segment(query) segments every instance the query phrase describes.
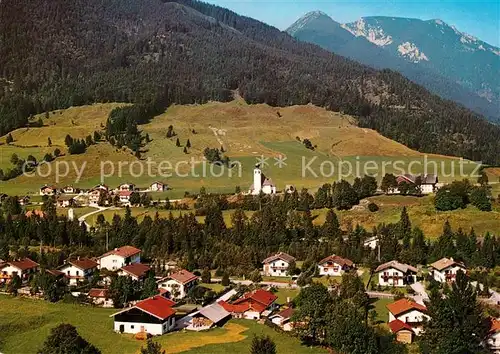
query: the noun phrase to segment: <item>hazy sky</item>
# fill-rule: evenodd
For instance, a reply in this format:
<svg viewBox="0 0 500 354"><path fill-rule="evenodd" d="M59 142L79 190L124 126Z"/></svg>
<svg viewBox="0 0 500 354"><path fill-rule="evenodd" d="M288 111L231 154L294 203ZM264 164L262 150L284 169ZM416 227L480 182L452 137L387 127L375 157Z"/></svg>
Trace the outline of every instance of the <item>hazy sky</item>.
<svg viewBox="0 0 500 354"><path fill-rule="evenodd" d="M240 14L254 18L284 30L296 20L309 11L320 10L328 14L335 20L342 23L351 22L363 16L393 16L419 18L424 20L433 19L440 19L451 25L455 25L459 31L471 34L486 42L496 46L500 46L500 0L459 1L443 0L426 1L402 0L367 0L363 1L351 0L296 1L286 0L239 0L235 1L225 0L205 0L205 1L228 8Z"/></svg>

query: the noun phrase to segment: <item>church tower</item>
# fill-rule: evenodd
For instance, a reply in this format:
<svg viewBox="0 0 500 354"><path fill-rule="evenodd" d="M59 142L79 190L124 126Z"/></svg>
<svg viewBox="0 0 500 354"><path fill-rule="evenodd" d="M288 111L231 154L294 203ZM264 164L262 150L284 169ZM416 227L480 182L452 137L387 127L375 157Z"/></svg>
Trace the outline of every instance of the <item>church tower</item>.
<svg viewBox="0 0 500 354"><path fill-rule="evenodd" d="M254 195L258 195L262 189L262 172L258 165L256 166L254 170L253 187L253 193Z"/></svg>

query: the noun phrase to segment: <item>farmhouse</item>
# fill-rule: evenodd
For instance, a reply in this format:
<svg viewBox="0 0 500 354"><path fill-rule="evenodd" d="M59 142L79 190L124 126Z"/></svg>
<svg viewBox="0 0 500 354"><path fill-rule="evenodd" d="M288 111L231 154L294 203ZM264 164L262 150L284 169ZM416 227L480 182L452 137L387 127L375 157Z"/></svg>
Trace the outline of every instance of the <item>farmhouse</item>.
<svg viewBox="0 0 500 354"><path fill-rule="evenodd" d="M465 273L466 272L466 268L464 264L460 262L454 261L453 258L443 258L429 265L429 269L430 273L435 280L442 283L446 282L450 282L455 281L456 275L459 270Z"/></svg>
<svg viewBox="0 0 500 354"><path fill-rule="evenodd" d="M66 194L75 194L76 192L76 188L75 188L71 185L67 185L69 186L66 186L62 188L62 192Z"/></svg>
<svg viewBox="0 0 500 354"><path fill-rule="evenodd" d="M227 311L230 313L233 318L244 318L245 316L245 312L249 311L249 307L248 304L242 304L238 305L232 304L222 300L221 300L217 303L221 306Z"/></svg>
<svg viewBox="0 0 500 354"><path fill-rule="evenodd" d="M161 296L158 295L139 302L133 306L125 309L110 316L114 318L114 331L121 333L127 333L136 334L140 332L144 332L153 335L162 335L172 330L175 326L175 315L176 311L171 307L175 305L174 302Z"/></svg>
<svg viewBox="0 0 500 354"><path fill-rule="evenodd" d="M417 269L413 266L401 263L395 260L388 262L381 265L376 268L375 273L378 273L378 277L379 285L383 286L387 286L404 287L407 285L415 283L416 279Z"/></svg>
<svg viewBox="0 0 500 354"><path fill-rule="evenodd" d="M413 184L418 185L422 194L430 194L436 192L436 186L438 183L438 179L437 175L433 174L424 174L418 175L405 174L398 176L396 180L398 184L405 182L409 184ZM399 193L396 189L394 192Z"/></svg>
<svg viewBox="0 0 500 354"><path fill-rule="evenodd" d="M99 265L99 269L107 269L113 271L115 271L127 265L135 263L140 263L141 259L141 250L131 246L122 246L106 253L99 257L98 261Z"/></svg>
<svg viewBox="0 0 500 354"><path fill-rule="evenodd" d="M194 314L186 330L192 330L196 331L207 330L215 326L222 326L231 318L231 314L227 311L218 303L214 303L205 307L204 307Z"/></svg>
<svg viewBox="0 0 500 354"><path fill-rule="evenodd" d="M289 307L276 314L269 317L270 318L271 322L279 326L282 330L287 331L291 331L293 328L293 324L290 320L295 310L291 307Z"/></svg>
<svg viewBox="0 0 500 354"><path fill-rule="evenodd" d="M104 196L108 193L105 190L96 188L97 189L92 189L88 194L89 204L93 205L97 205L98 204L100 199L101 199L101 195Z"/></svg>
<svg viewBox="0 0 500 354"><path fill-rule="evenodd" d="M262 289L258 289L253 291L246 293L240 298L234 301L232 304L235 305L245 306L246 308L243 317L247 319L259 319L263 316L267 316L267 314L279 307L275 303L277 296L270 292Z"/></svg>
<svg viewBox="0 0 500 354"><path fill-rule="evenodd" d="M0 267L0 281L5 282L9 281L13 276L19 276L23 282L28 280L30 276L38 271L39 264L28 258L3 263Z"/></svg>
<svg viewBox="0 0 500 354"><path fill-rule="evenodd" d="M489 336L487 340L490 349L493 353L498 354L500 353L500 319L490 318L490 325Z"/></svg>
<svg viewBox="0 0 500 354"><path fill-rule="evenodd" d="M56 187L52 186L45 185L40 188L40 192L39 194L43 196L46 195L52 195L56 194L57 190Z"/></svg>
<svg viewBox="0 0 500 354"><path fill-rule="evenodd" d="M135 190L135 184L129 183L124 183L118 186L118 191L129 191L131 192Z"/></svg>
<svg viewBox="0 0 500 354"><path fill-rule="evenodd" d="M130 191L124 191L120 190L118 193L120 203L123 205L130 205L130 198L132 194L132 192Z"/></svg>
<svg viewBox="0 0 500 354"><path fill-rule="evenodd" d="M263 260L263 272L265 276L287 276L288 266L289 268L290 263L295 262L295 258L283 252L279 252Z"/></svg>
<svg viewBox="0 0 500 354"><path fill-rule="evenodd" d="M113 307L113 300L109 298L108 290L106 289L93 288L91 289L90 289L87 295L88 299L95 305L105 307Z"/></svg>
<svg viewBox="0 0 500 354"><path fill-rule="evenodd" d="M149 188L150 191L157 192L164 191L168 189L168 185L158 181L156 181L152 183Z"/></svg>
<svg viewBox="0 0 500 354"><path fill-rule="evenodd" d="M63 208L74 206L75 202L74 198L69 196L58 196L57 199L57 206Z"/></svg>
<svg viewBox="0 0 500 354"><path fill-rule="evenodd" d="M164 278L158 281L158 287L165 289L169 292L171 297L175 299L181 299L187 296L188 291L195 286L199 276L197 276L188 271L183 269Z"/></svg>
<svg viewBox="0 0 500 354"><path fill-rule="evenodd" d="M133 263L123 267L118 271L118 275L121 276L128 276L132 278L133 280L138 281L142 281L147 275L147 274L151 269L149 266L141 263Z"/></svg>
<svg viewBox="0 0 500 354"><path fill-rule="evenodd" d="M255 195L259 195L261 192L265 194L276 194L276 187L273 183L271 179L269 179L264 175L259 167L254 168L253 183L249 189L249 194Z"/></svg>
<svg viewBox="0 0 500 354"><path fill-rule="evenodd" d="M94 273L97 269L98 263L90 259L86 258L82 258L78 257L78 258L74 260L70 260L64 265L60 267L60 271L64 273L66 278L69 280L69 285L77 285L84 281L90 281Z"/></svg>
<svg viewBox="0 0 500 354"><path fill-rule="evenodd" d="M389 304L386 306L389 311L389 324L394 321L398 320L410 326L415 334L418 335L423 331L423 325L424 321L430 318L426 313L427 309L424 305L411 301L405 298L404 298Z"/></svg>
<svg viewBox="0 0 500 354"><path fill-rule="evenodd" d="M340 276L345 272L349 271L355 267L354 263L350 260L336 255L332 255L323 259L318 263L319 275Z"/></svg>

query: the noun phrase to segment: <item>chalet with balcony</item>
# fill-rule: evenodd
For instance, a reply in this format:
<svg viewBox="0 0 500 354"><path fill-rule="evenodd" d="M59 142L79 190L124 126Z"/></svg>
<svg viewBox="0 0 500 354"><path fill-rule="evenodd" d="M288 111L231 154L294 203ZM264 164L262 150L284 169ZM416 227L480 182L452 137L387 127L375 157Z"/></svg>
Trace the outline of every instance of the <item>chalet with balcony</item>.
<svg viewBox="0 0 500 354"><path fill-rule="evenodd" d="M136 263L140 263L141 259L141 250L131 246L122 246L106 253L99 257L98 261L99 269L107 269L111 271L116 271L123 267L127 265Z"/></svg>
<svg viewBox="0 0 500 354"><path fill-rule="evenodd" d="M157 283L159 288L167 290L171 298L178 299L182 299L187 296L188 292L195 286L199 277L186 270L183 269L179 271L159 280Z"/></svg>
<svg viewBox="0 0 500 354"><path fill-rule="evenodd" d="M164 191L168 189L168 185L158 181L155 181L150 185L149 190L153 192L159 192Z"/></svg>
<svg viewBox="0 0 500 354"><path fill-rule="evenodd" d="M417 269L410 265L401 263L395 260L382 264L376 268L375 273L379 274L378 275L378 281L379 285L384 286L404 287L411 284L415 283L416 279Z"/></svg>
<svg viewBox="0 0 500 354"><path fill-rule="evenodd" d="M141 263L133 263L123 267L118 271L118 275L121 276L128 276L132 278L133 280L138 281L142 281L147 277L148 273L151 269L149 266Z"/></svg>
<svg viewBox="0 0 500 354"><path fill-rule="evenodd" d="M54 186L45 185L40 188L39 194L43 196L55 195L57 191L56 187Z"/></svg>
<svg viewBox="0 0 500 354"><path fill-rule="evenodd" d="M295 258L283 252L279 252L263 260L263 274L266 276L287 276L288 266L289 268L290 263L295 262Z"/></svg>
<svg viewBox="0 0 500 354"><path fill-rule="evenodd" d="M20 277L23 282L29 280L30 276L37 272L39 268L39 264L28 258L23 259L5 262L0 265L0 282L7 282L11 280L16 275Z"/></svg>
<svg viewBox="0 0 500 354"><path fill-rule="evenodd" d="M340 276L345 272L354 269L355 267L354 263L350 260L336 255L332 255L323 259L318 263L319 275Z"/></svg>
<svg viewBox="0 0 500 354"><path fill-rule="evenodd" d="M455 281L456 275L458 271L464 272L465 274L467 270L464 264L456 261L452 258L443 258L429 265L429 271L433 278L440 283L451 282Z"/></svg>
<svg viewBox="0 0 500 354"><path fill-rule="evenodd" d="M75 286L85 281L90 281L92 277L98 268L98 263L91 259L87 258L78 258L73 260L69 260L63 265L58 269L65 274L65 276L68 280L69 285L73 285Z"/></svg>

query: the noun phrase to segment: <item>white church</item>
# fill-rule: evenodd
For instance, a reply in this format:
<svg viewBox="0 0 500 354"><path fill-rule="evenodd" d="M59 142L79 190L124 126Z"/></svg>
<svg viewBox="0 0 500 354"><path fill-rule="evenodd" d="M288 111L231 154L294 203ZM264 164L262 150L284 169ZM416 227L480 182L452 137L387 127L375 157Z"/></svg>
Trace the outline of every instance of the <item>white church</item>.
<svg viewBox="0 0 500 354"><path fill-rule="evenodd" d="M254 168L253 177L253 183L249 189L249 194L255 195L259 195L261 191L265 194L276 194L276 187L273 183L271 179L267 178L262 172L258 165Z"/></svg>

